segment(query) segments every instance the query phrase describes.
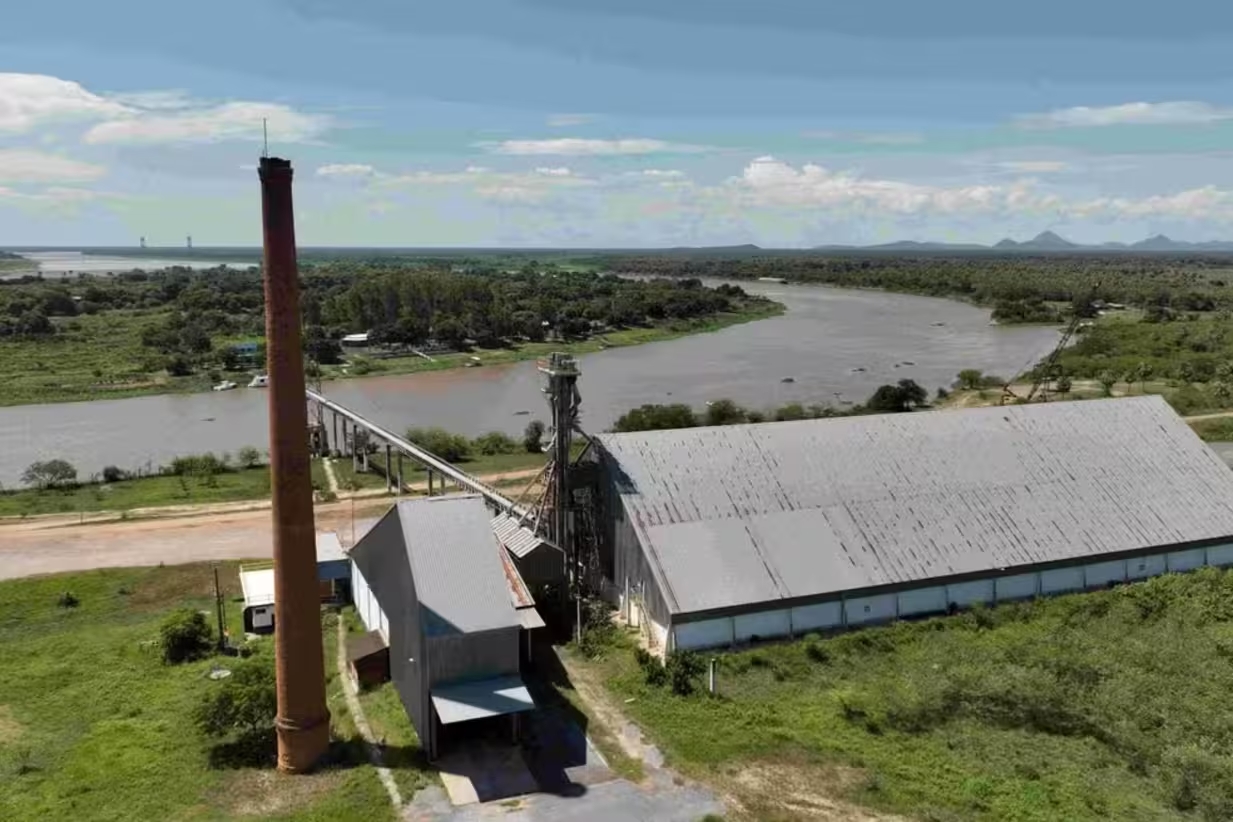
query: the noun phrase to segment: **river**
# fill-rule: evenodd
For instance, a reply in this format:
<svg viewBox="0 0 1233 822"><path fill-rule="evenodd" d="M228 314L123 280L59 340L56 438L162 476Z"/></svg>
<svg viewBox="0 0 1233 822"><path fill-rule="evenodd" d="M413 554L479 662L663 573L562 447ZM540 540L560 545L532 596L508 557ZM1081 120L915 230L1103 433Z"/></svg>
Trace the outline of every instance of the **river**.
<svg viewBox="0 0 1233 822"><path fill-rule="evenodd" d="M988 325L988 311L949 300L811 286L743 283L744 288L774 298L789 308L782 316L679 339L580 356L583 428L604 430L625 410L644 403L686 402L697 407L724 396L752 407L768 409L789 402L860 402L879 385L909 376L930 390L949 384L960 369L973 367L1004 375L1023 369L1045 355L1059 338L1056 329L1044 327L997 327ZM267 444L266 391L242 388L234 391L0 408L0 484L14 487L25 467L36 460L63 457L75 464L83 478L113 464L127 469L164 463L177 454L234 451L245 445ZM532 361L507 365L325 383L325 394L398 432L412 425L435 425L472 435L495 429L518 435L530 418L548 418L541 377Z"/></svg>
<svg viewBox="0 0 1233 822"><path fill-rule="evenodd" d="M0 275L0 279L13 279L37 272L50 279L71 277L81 274L99 275L130 272L135 269L150 271L177 266L198 269L214 268L225 263L210 260L164 259L86 254L76 251L55 251L51 252L24 252L20 255L31 262L30 270L19 270ZM230 267L245 268L258 263L229 262Z"/></svg>

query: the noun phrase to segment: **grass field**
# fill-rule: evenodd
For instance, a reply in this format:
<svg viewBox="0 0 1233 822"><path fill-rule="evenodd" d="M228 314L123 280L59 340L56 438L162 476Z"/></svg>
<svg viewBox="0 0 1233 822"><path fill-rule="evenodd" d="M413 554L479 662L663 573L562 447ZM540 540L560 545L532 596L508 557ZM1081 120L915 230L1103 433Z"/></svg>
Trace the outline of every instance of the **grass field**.
<svg viewBox="0 0 1233 822"><path fill-rule="evenodd" d="M1206 820L1233 819L1233 727L1226 704L1233 685L1233 574L1207 569L1103 591L1002 607L721 655L720 695L675 696L666 688L649 686L627 648L586 664L593 678L607 683L618 703L663 747L671 763L718 786L744 808L743 819L806 820L836 797L921 820Z"/></svg>
<svg viewBox="0 0 1233 822"><path fill-rule="evenodd" d="M309 777L283 777L266 767L210 766L211 743L187 720L191 708L213 684L206 676L212 660L167 667L148 643L157 636L160 621L169 610L184 605L210 609L212 578L209 565L159 568L113 570L0 582L0 818L8 822L31 820L203 820L260 819L334 822L341 820L394 820L389 800L354 739L335 665L337 615L326 614L323 621L329 699L335 737L340 740L329 766ZM239 630L238 582L233 564L225 564L220 575L229 598L229 623L234 636ZM81 600L77 608L58 608L57 596L69 589Z"/></svg>
<svg viewBox="0 0 1233 822"><path fill-rule="evenodd" d="M0 380L6 388L0 395L0 406L118 398L144 395L208 391L212 382L207 374L170 378L163 369L167 357L141 345L142 328L165 321L166 311L119 310L55 320L60 332L44 340L0 340ZM415 356L386 360L371 360L367 375L401 374L461 367L477 355L485 365L539 358L552 351L589 352L608 347L635 345L720 329L731 325L782 313L782 305L758 303L745 312L722 315L693 322L669 323L661 326L612 332L601 341L526 344L517 348L444 355L431 362ZM353 366L325 366L324 379L340 379L358 376ZM224 372L218 375L244 385L249 374Z"/></svg>
<svg viewBox="0 0 1233 822"><path fill-rule="evenodd" d="M157 476L118 481L114 483L82 485L72 489L19 490L0 493L0 516L12 516L116 510L120 511L143 507L186 505L268 498L270 494L269 468L262 467L224 472L207 479L184 476Z"/></svg>

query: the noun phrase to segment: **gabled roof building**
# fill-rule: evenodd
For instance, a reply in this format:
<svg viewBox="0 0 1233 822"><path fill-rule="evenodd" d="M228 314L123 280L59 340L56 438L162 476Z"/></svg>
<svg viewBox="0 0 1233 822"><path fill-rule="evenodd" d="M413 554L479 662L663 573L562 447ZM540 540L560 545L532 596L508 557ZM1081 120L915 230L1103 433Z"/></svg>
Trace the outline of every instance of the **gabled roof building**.
<svg viewBox="0 0 1233 822"><path fill-rule="evenodd" d="M600 562L631 621L642 623L662 649L721 646L753 639L795 635L1020 598L1100 587L1172 571L1233 563L1233 473L1160 397L1143 397L599 435L595 457L601 466Z"/></svg>

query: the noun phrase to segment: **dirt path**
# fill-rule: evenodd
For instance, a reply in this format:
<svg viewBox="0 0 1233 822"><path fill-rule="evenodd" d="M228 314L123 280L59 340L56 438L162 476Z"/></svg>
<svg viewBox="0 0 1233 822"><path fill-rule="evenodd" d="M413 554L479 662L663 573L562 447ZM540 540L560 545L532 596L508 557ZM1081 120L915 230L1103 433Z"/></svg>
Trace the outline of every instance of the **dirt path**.
<svg viewBox="0 0 1233 822"><path fill-rule="evenodd" d="M267 558L271 556L272 526L269 511L260 509L201 516L53 527L25 523L0 527L0 579L98 568L190 563L200 561ZM348 501L316 506L316 527L320 530L336 530L345 544L350 544L352 524L377 517L388 507L388 502L367 503Z"/></svg>
<svg viewBox="0 0 1233 822"><path fill-rule="evenodd" d="M1224 418L1233 417L1233 410L1217 412L1187 416L1183 418L1186 422L1191 422Z"/></svg>

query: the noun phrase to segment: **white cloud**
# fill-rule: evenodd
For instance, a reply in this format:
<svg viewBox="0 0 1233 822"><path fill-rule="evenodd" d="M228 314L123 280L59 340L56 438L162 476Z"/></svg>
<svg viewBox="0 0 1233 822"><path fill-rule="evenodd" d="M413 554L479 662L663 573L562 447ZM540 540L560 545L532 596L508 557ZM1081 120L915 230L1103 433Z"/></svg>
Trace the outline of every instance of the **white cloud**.
<svg viewBox="0 0 1233 822"><path fill-rule="evenodd" d="M680 179L686 177L683 171L672 169L656 169L652 168L629 172L625 176L631 176L658 179Z"/></svg>
<svg viewBox="0 0 1233 822"><path fill-rule="evenodd" d="M193 101L185 90L163 90L158 91L119 92L106 95L108 99L124 106L142 110L157 110L180 109L192 107Z"/></svg>
<svg viewBox="0 0 1233 822"><path fill-rule="evenodd" d="M1133 124L1185 125L1210 123L1233 118L1233 109L1196 101L1174 101L1157 103L1137 102L1101 107L1080 106L1056 110L1040 114L1025 115L1018 118L1021 125L1037 128L1093 127Z"/></svg>
<svg viewBox="0 0 1233 822"><path fill-rule="evenodd" d="M506 172L479 166L468 166L462 171L417 171L399 175L392 175L376 172L373 178L383 187L407 188L411 189L434 186L464 186L482 198L499 201L529 203L540 202L563 190L590 187L597 184L596 180L578 174L566 167L539 167L530 171Z"/></svg>
<svg viewBox="0 0 1233 822"><path fill-rule="evenodd" d="M578 138L560 138L539 140L512 140L495 143L485 143L480 146L499 154L526 156L530 155L585 156L637 155L659 153L690 153L708 150L703 146L672 143L661 140L645 138L629 138L609 140Z"/></svg>
<svg viewBox="0 0 1233 822"><path fill-rule="evenodd" d="M567 167L539 167L535 169L535 173L546 176L559 177L567 177L572 175L571 170Z"/></svg>
<svg viewBox="0 0 1233 822"><path fill-rule="evenodd" d="M0 131L24 132L44 123L78 119L96 119L129 115L132 111L125 105L90 92L77 83L45 75L13 73L0 73Z"/></svg>
<svg viewBox="0 0 1233 822"><path fill-rule="evenodd" d="M551 127L566 127L582 125L588 123L594 119L592 115L575 113L571 114L566 113L550 115L546 120L546 124Z"/></svg>
<svg viewBox="0 0 1233 822"><path fill-rule="evenodd" d="M263 136L263 121L267 122L270 139L276 144L310 142L332 125L332 119L326 115L302 113L282 104L255 102L230 102L207 108L166 112L142 112L100 123L89 130L84 137L85 142L94 144L111 143L208 143L229 140L244 140L259 144Z"/></svg>
<svg viewBox="0 0 1233 822"><path fill-rule="evenodd" d="M73 206L88 202L108 196L91 190L69 187L50 187L34 192L21 191L8 187L0 186L0 201L8 201L20 205L51 207L62 206Z"/></svg>
<svg viewBox="0 0 1233 822"><path fill-rule="evenodd" d="M13 183L51 183L84 182L95 180L104 175L106 171L104 167L40 151L21 149L0 149L0 182Z"/></svg>
<svg viewBox="0 0 1233 822"><path fill-rule="evenodd" d="M361 178L372 177L375 173L373 166L365 164L328 164L317 168L315 172L316 176L344 178Z"/></svg>
<svg viewBox="0 0 1233 822"><path fill-rule="evenodd" d="M1004 161L995 163L994 167L1010 172L1031 174L1044 173L1053 173L1065 171L1070 168L1068 163L1061 161L1039 160L1020 160L1018 161Z"/></svg>

